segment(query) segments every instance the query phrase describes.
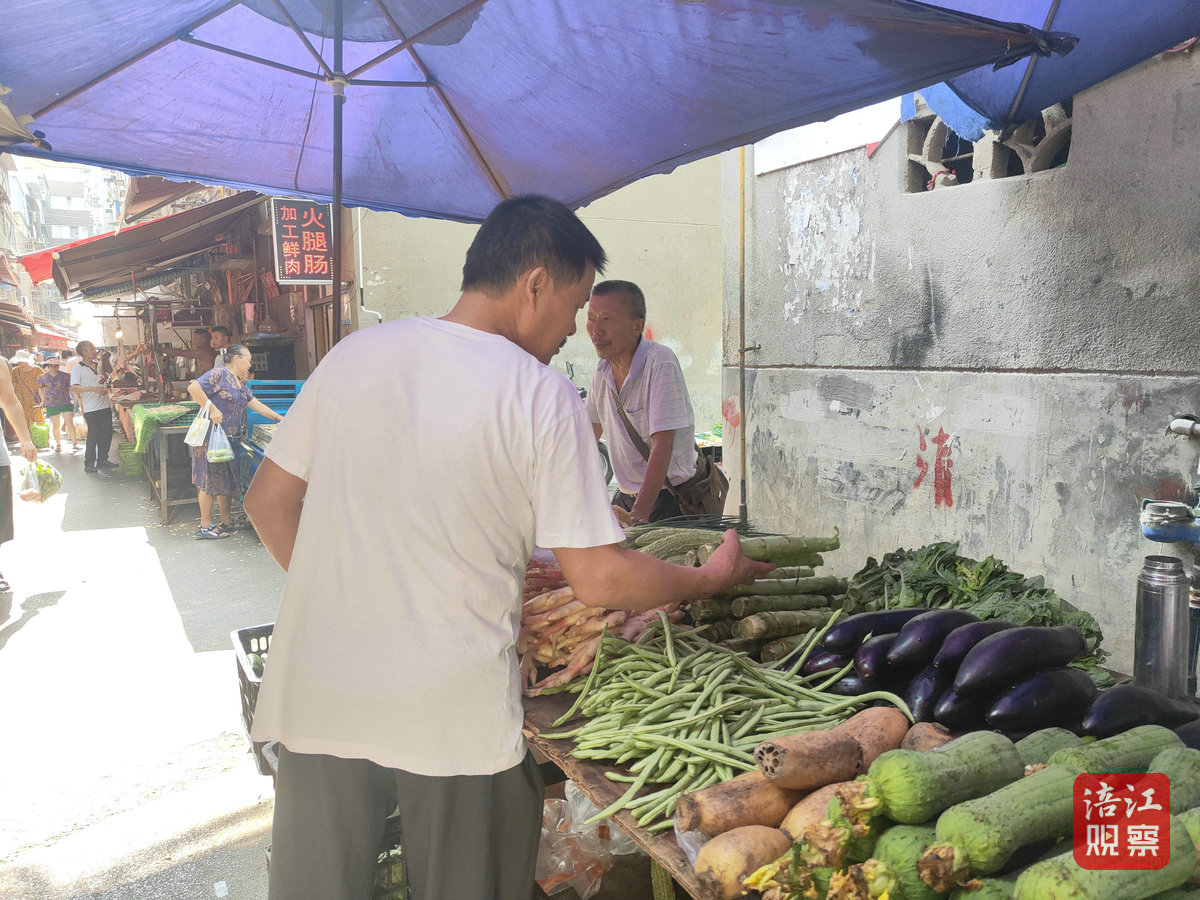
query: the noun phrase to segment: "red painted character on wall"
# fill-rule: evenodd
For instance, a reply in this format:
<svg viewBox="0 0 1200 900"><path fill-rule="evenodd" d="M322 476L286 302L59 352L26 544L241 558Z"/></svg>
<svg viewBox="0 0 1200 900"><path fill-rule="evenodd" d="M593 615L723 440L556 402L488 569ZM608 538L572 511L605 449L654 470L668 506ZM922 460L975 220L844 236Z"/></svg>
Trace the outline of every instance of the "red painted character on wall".
<svg viewBox="0 0 1200 900"><path fill-rule="evenodd" d="M943 428L939 427L939 433L930 440L936 447L934 463L934 500L935 506L953 507L952 487L952 475L953 461L951 457L950 435L945 432ZM930 465L920 454L914 463L919 473L913 483L914 488L919 488L928 473ZM924 431L919 423L917 427L920 452L925 453L928 448Z"/></svg>

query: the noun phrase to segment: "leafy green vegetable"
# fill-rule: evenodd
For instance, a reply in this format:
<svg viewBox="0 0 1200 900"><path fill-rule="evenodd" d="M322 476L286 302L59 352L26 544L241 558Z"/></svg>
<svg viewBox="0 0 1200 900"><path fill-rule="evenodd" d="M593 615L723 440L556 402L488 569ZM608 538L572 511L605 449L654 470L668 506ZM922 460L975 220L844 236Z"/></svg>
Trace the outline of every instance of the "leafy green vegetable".
<svg viewBox="0 0 1200 900"><path fill-rule="evenodd" d="M62 487L62 477L52 466L39 460L35 462L27 462L25 468L19 493L21 499L33 502L43 502L55 494Z"/></svg>
<svg viewBox="0 0 1200 900"><path fill-rule="evenodd" d="M851 578L846 600L846 609L853 612L916 607L963 609L983 619L1001 619L1021 625L1071 625L1079 628L1087 639L1092 668L1087 671L1098 682L1108 674L1094 669L1108 654L1100 648L1103 636L1095 617L1076 608L1048 587L1041 576L1029 578L1010 569L992 555L980 562L960 555L958 542L937 542L913 550L901 549L884 555L881 562L869 557L865 566Z"/></svg>

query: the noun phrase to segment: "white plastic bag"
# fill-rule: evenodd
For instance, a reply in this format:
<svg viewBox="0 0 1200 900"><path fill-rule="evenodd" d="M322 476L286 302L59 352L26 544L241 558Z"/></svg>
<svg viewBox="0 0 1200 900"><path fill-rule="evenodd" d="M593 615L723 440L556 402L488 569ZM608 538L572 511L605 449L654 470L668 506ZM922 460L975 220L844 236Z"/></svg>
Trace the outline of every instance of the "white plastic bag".
<svg viewBox="0 0 1200 900"><path fill-rule="evenodd" d="M48 464L40 461L27 462L21 480L19 488L19 495L22 500L39 503L43 502L58 492L62 484L62 478L59 472Z"/></svg>
<svg viewBox="0 0 1200 900"><path fill-rule="evenodd" d="M553 896L570 888L583 900L587 900L598 892L603 875L612 867L613 859L594 832L582 833L572 830L567 811L566 801L557 799L545 800L541 836L534 879L547 895Z"/></svg>
<svg viewBox="0 0 1200 900"><path fill-rule="evenodd" d="M184 439L185 444L194 447L200 447L204 445L210 424L208 409L212 402L206 402L192 422Z"/></svg>
<svg viewBox="0 0 1200 900"><path fill-rule="evenodd" d="M583 824L600 811L575 783L569 780L564 785L564 794L567 806L567 815L570 828L579 833L594 833L606 850L615 856L619 856L643 852L633 840L618 827L606 819L587 825Z"/></svg>
<svg viewBox="0 0 1200 900"><path fill-rule="evenodd" d="M21 499L30 502L41 502L43 498L35 464L26 464L20 486L19 495Z"/></svg>
<svg viewBox="0 0 1200 900"><path fill-rule="evenodd" d="M207 454L207 458L210 463L227 463L234 461L234 453L232 447L223 427L218 424L210 427Z"/></svg>

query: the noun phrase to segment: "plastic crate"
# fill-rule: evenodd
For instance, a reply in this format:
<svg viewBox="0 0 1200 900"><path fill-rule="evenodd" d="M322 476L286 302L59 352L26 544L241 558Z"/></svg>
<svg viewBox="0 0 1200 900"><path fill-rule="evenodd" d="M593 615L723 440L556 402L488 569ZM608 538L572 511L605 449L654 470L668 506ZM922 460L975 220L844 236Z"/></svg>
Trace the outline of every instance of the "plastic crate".
<svg viewBox="0 0 1200 900"><path fill-rule="evenodd" d="M263 380L249 380L247 385L258 400L271 409L280 413L286 413L299 393L305 381ZM272 421L265 416L247 408L245 420L246 433L249 434L254 424Z"/></svg>
<svg viewBox="0 0 1200 900"><path fill-rule="evenodd" d="M237 662L243 724L247 739L250 743L259 774L275 776L274 755L264 754L265 742L254 742L250 736L261 677L255 674L248 657L252 653L262 656L268 652L274 623L263 625L231 631L231 637Z"/></svg>

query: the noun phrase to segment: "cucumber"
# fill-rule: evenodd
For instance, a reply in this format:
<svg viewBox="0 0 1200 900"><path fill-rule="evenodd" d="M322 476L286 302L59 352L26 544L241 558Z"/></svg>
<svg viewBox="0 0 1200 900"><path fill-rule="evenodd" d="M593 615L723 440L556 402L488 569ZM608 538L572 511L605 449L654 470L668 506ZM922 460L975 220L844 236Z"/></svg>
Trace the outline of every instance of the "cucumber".
<svg viewBox="0 0 1200 900"><path fill-rule="evenodd" d="M1071 832L1073 821L1073 785L1082 768L1062 766L1049 766L1003 787L988 795L960 803L945 810L936 822L936 842L919 861L922 877L942 892L964 886L972 875L990 875L1000 872L1018 849L1029 844L1063 837Z"/></svg>
<svg viewBox="0 0 1200 900"><path fill-rule="evenodd" d="M1183 747L1181 739L1167 728L1159 725L1143 725L1131 729L1120 734L1077 747L1065 748L1055 752L1047 762L1051 765L1059 764L1079 768L1084 772L1145 772L1156 755L1165 749Z"/></svg>
<svg viewBox="0 0 1200 900"><path fill-rule="evenodd" d="M1148 772L1166 774L1170 782L1170 806L1172 814L1180 814L1200 805L1200 750L1183 747L1173 747L1165 750L1156 755L1149 765Z"/></svg>
<svg viewBox="0 0 1200 900"><path fill-rule="evenodd" d="M890 871L898 887L893 896L899 896L906 900L934 900L938 895L931 886L922 881L916 869L916 864L935 837L934 827L927 825L896 825L882 833L876 843L873 856Z"/></svg>
<svg viewBox="0 0 1200 900"><path fill-rule="evenodd" d="M936 750L927 753L905 750L893 750L882 753L868 769L868 795L880 799L882 814L901 824L922 824L956 803L985 795L1022 777L1024 765L1014 743L995 732L971 732Z"/></svg>
<svg viewBox="0 0 1200 900"><path fill-rule="evenodd" d="M1047 763L1051 755L1060 749L1081 746L1082 742L1081 738L1069 730L1056 727L1052 727L1039 730L1016 742L1015 746L1027 766Z"/></svg>
<svg viewBox="0 0 1200 900"><path fill-rule="evenodd" d="M1013 900L1097 900L1101 898L1116 900L1142 900L1183 885L1190 877L1196 865L1196 849L1186 827L1179 817L1172 816L1170 835L1170 861L1163 868L1155 870L1085 870L1075 862L1073 849L1052 858L1035 864L1026 869L1017 880Z"/></svg>

